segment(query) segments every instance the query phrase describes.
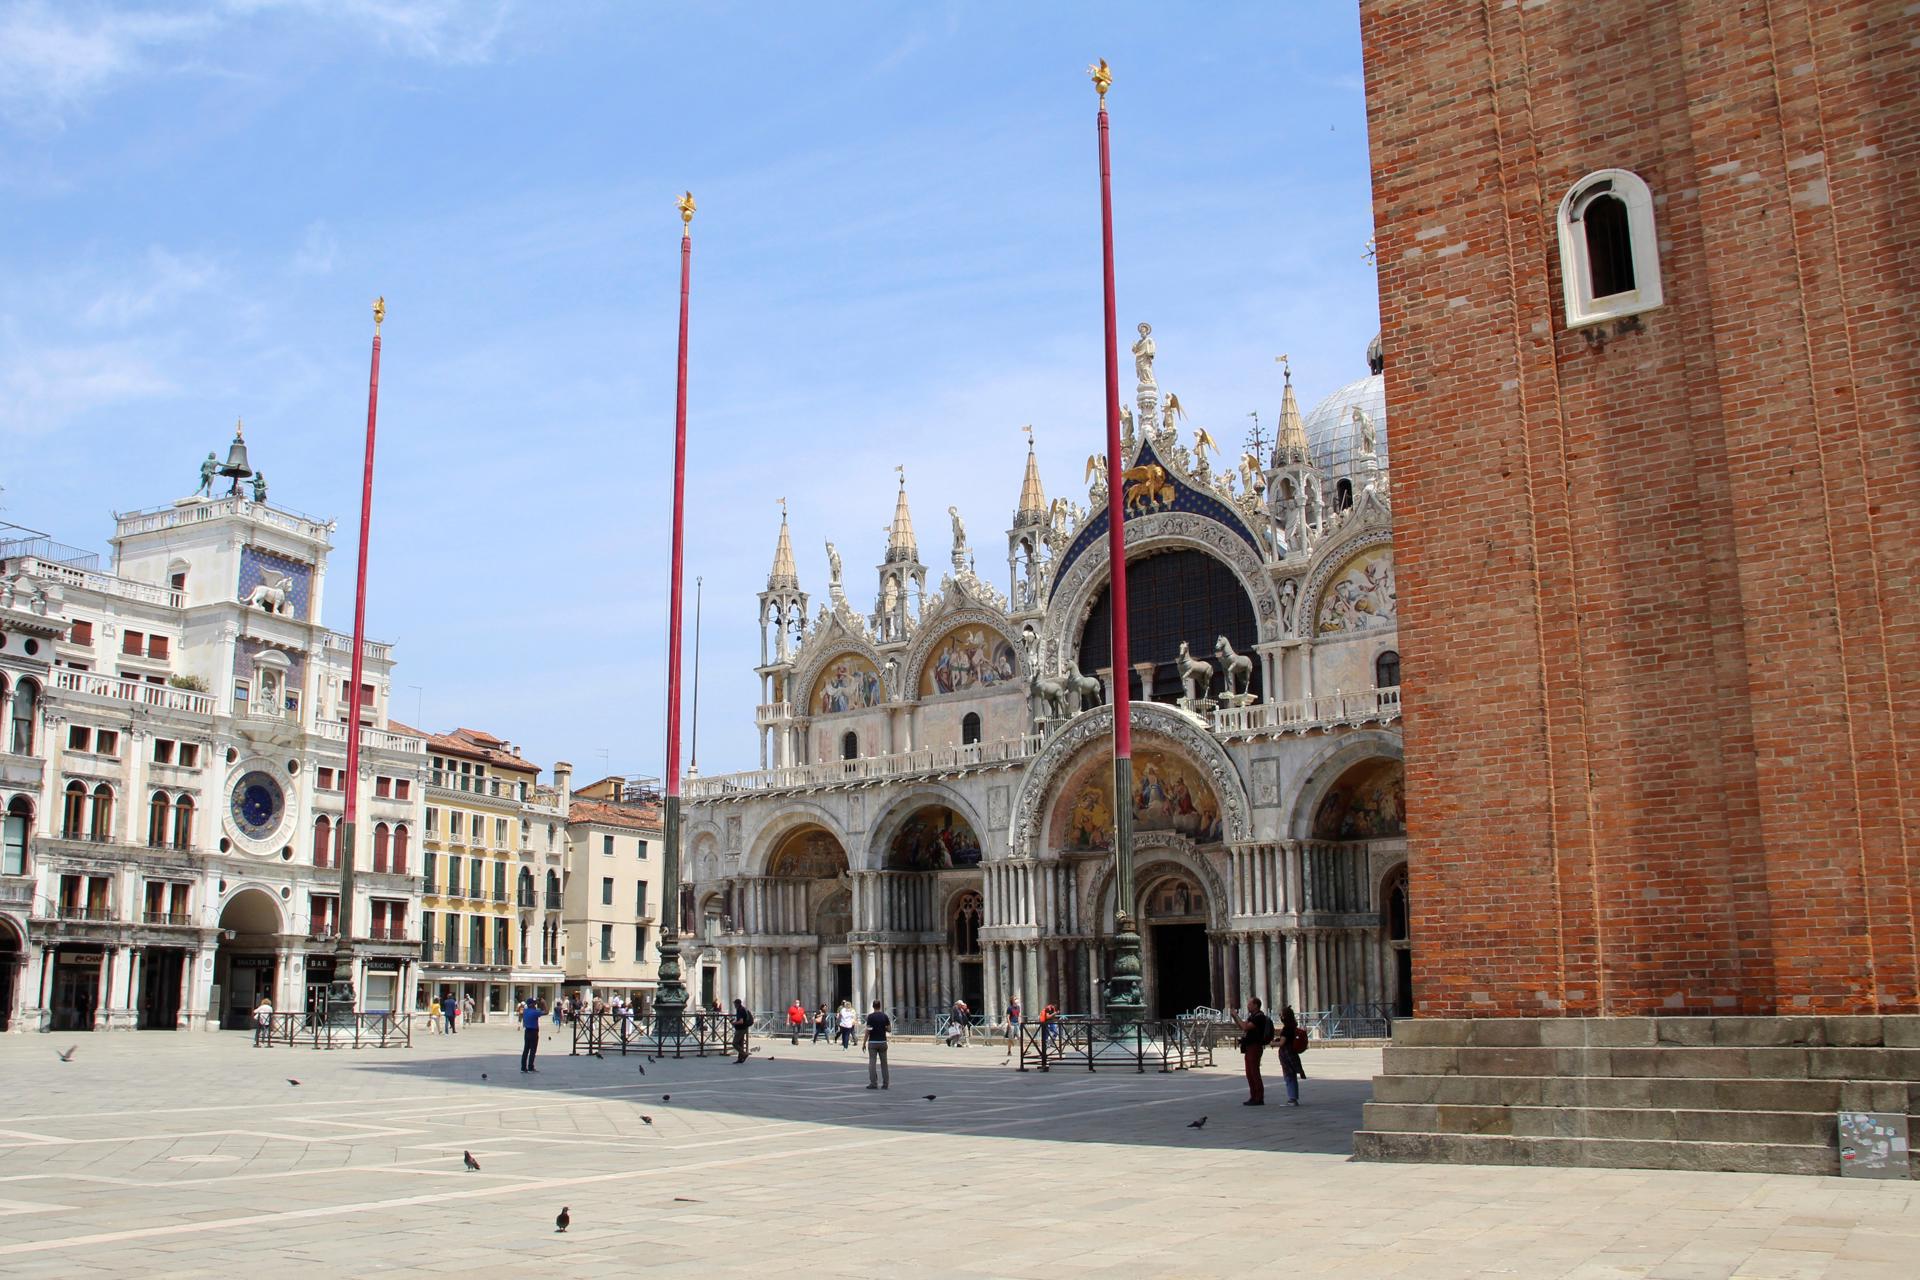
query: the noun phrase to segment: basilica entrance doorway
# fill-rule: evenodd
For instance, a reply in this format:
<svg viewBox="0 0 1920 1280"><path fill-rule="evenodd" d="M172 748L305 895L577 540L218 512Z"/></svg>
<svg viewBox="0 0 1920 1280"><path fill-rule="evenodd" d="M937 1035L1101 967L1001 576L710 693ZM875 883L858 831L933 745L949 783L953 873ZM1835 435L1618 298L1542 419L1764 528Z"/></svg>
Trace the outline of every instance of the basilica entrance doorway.
<svg viewBox="0 0 1920 1280"><path fill-rule="evenodd" d="M1154 954L1155 997L1153 1015L1158 1018L1171 1018L1211 1003L1205 926L1200 923L1151 925L1151 944Z"/></svg>
<svg viewBox="0 0 1920 1280"><path fill-rule="evenodd" d="M842 1002L851 1003L853 994L852 966L850 961L832 964L832 982L833 988L832 1005L836 1010Z"/></svg>

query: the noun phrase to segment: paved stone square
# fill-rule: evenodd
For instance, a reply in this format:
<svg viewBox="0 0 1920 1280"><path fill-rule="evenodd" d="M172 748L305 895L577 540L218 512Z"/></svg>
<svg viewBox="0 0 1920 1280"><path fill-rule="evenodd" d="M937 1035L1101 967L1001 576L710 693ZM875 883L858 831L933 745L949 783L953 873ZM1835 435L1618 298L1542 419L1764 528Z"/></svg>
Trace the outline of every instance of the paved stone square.
<svg viewBox="0 0 1920 1280"><path fill-rule="evenodd" d="M1920 1213L1912 1184L1732 1174L1354 1164L1346 1158L1378 1050L1321 1048L1308 1055L1307 1106L1245 1108L1236 1062L1194 1074L1018 1073L997 1048L898 1044L892 1090L868 1093L858 1050L763 1040L750 1063L568 1058L564 1036L547 1043L538 1076L518 1073L513 1029L486 1025L396 1051L252 1050L245 1035L0 1036L0 1276L67 1276L621 1274L900 1276L1222 1275L1272 1267L1288 1275L1451 1277L1912 1277L1920 1254ZM574 1225L557 1235L552 1220L565 1204Z"/></svg>

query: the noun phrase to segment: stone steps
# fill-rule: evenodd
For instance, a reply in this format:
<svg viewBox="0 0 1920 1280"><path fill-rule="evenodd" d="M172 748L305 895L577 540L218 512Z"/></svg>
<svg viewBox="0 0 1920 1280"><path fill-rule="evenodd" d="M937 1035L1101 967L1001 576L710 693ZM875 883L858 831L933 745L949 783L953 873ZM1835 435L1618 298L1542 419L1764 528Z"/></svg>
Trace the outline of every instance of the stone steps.
<svg viewBox="0 0 1920 1280"><path fill-rule="evenodd" d="M1589 1107L1420 1104L1366 1103L1364 1124L1367 1131L1489 1135L1520 1137L1589 1138L1718 1143L1755 1143L1837 1149L1835 1115L1832 1111L1768 1110L1731 1111L1642 1107L1613 1108Z"/></svg>
<svg viewBox="0 0 1920 1280"><path fill-rule="evenodd" d="M1907 1115L1911 1133L1920 1114L1920 1016L1858 1017L1409 1020L1398 1023L1355 1140L1356 1159L1756 1171L1835 1174L1840 1164L1835 1113L1844 1109Z"/></svg>
<svg viewBox="0 0 1920 1280"><path fill-rule="evenodd" d="M1668 1141L1582 1137L1518 1137L1502 1135L1442 1133L1399 1133L1364 1130L1355 1133L1355 1158L1373 1161L1696 1170L1736 1172L1774 1172L1829 1176L1837 1172L1837 1156L1831 1151L1810 1146L1733 1142Z"/></svg>
<svg viewBox="0 0 1920 1280"><path fill-rule="evenodd" d="M1396 1104L1486 1105L1613 1108L1660 1107L1671 1109L1738 1111L1804 1111L1830 1113L1843 1109L1920 1114L1920 1085L1902 1081L1771 1080L1747 1078L1571 1077L1434 1075L1385 1075L1374 1078L1374 1102Z"/></svg>

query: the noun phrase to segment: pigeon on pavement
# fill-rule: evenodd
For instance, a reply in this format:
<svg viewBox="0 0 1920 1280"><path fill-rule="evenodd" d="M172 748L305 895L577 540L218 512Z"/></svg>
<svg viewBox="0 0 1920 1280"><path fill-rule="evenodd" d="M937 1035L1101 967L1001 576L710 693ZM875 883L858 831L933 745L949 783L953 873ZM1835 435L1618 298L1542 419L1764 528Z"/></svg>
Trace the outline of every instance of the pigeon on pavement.
<svg viewBox="0 0 1920 1280"><path fill-rule="evenodd" d="M290 1086L298 1087L302 1084L300 1081L294 1078L286 1078Z"/></svg>
<svg viewBox="0 0 1920 1280"><path fill-rule="evenodd" d="M561 1234L567 1231L571 1221L569 1208L564 1206L556 1218L556 1231Z"/></svg>
<svg viewBox="0 0 1920 1280"><path fill-rule="evenodd" d="M662 1094L662 1102L670 1102L671 1098L671 1094Z"/></svg>
<svg viewBox="0 0 1920 1280"><path fill-rule="evenodd" d="M1203 1116L1198 1119L1189 1123L1187 1127L1198 1130L1204 1128L1208 1118L1207 1116Z"/></svg>
<svg viewBox="0 0 1920 1280"><path fill-rule="evenodd" d="M654 1122L652 1115L642 1114L640 1117L644 1124L651 1126Z"/></svg>
<svg viewBox="0 0 1920 1280"><path fill-rule="evenodd" d="M473 1157L470 1151L463 1151L463 1161L466 1168L473 1171L479 1171L481 1167L477 1160Z"/></svg>
<svg viewBox="0 0 1920 1280"><path fill-rule="evenodd" d="M936 1100L937 1095L930 1094L928 1095L924 1095L924 1099L930 1102Z"/></svg>

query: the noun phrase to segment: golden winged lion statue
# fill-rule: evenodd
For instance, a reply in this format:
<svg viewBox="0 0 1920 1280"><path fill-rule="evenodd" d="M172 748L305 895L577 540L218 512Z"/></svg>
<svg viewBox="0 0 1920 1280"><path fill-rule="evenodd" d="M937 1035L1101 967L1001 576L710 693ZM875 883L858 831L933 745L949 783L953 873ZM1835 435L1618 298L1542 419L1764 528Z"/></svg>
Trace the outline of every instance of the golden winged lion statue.
<svg viewBox="0 0 1920 1280"><path fill-rule="evenodd" d="M1176 490L1161 465L1149 463L1127 469L1121 474L1125 485L1125 508L1128 515L1170 507L1174 501Z"/></svg>

